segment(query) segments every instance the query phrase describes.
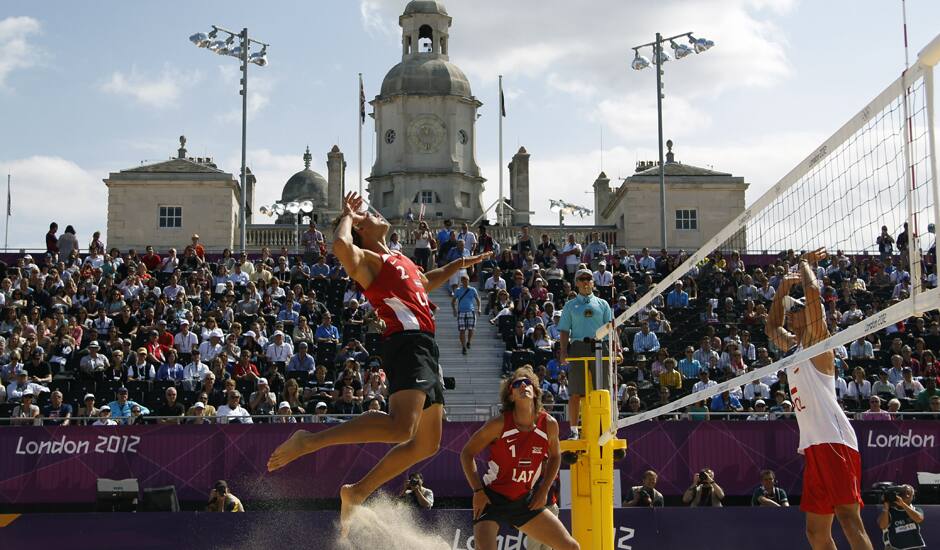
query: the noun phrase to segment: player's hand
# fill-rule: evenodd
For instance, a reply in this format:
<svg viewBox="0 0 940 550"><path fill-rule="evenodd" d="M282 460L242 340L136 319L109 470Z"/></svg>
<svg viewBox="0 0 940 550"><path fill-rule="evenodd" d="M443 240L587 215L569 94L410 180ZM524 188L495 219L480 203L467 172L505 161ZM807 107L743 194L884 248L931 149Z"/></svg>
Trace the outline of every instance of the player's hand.
<svg viewBox="0 0 940 550"><path fill-rule="evenodd" d="M800 275L795 273L787 273L782 280L780 284L780 290L777 292L783 292L788 291L792 287L796 285L801 284L802 280Z"/></svg>
<svg viewBox="0 0 940 550"><path fill-rule="evenodd" d="M534 492L531 500L529 506L528 505L529 510L536 510L542 508L546 505L547 499L547 491L543 490L540 488Z"/></svg>
<svg viewBox="0 0 940 550"><path fill-rule="evenodd" d="M487 252L473 256L468 256L463 258L461 264L461 268L471 267L489 258L493 255L492 251Z"/></svg>
<svg viewBox="0 0 940 550"><path fill-rule="evenodd" d="M473 518L474 520L478 519L483 512L486 506L490 504L490 500L484 491L478 491L473 494L472 506L473 512Z"/></svg>
<svg viewBox="0 0 940 550"><path fill-rule="evenodd" d="M348 215L352 220L354 225L362 221L365 216L360 212L363 204L363 198L354 192L350 192L345 195L343 203L343 215Z"/></svg>
<svg viewBox="0 0 940 550"><path fill-rule="evenodd" d="M814 265L819 261L827 258L828 254L825 247L821 247L813 251L807 252L802 255L802 259L808 262L809 264Z"/></svg>

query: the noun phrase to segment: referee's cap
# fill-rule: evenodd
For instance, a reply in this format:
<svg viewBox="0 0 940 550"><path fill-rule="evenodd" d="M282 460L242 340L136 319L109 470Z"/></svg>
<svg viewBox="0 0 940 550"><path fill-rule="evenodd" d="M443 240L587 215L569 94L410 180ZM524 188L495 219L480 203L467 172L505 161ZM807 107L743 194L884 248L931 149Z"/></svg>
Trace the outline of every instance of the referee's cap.
<svg viewBox="0 0 940 550"><path fill-rule="evenodd" d="M593 272L588 269L580 269L576 272L575 276L575 280L576 279L582 276L587 276L592 278L593 281Z"/></svg>

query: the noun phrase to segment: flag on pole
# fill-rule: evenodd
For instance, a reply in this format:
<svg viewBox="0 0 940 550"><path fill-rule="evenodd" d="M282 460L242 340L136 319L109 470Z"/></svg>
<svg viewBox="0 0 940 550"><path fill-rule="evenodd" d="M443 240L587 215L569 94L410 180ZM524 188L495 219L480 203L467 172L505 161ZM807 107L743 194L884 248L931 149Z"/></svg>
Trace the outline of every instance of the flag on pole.
<svg viewBox="0 0 940 550"><path fill-rule="evenodd" d="M500 113L502 117L506 117L506 113L505 102L504 96L501 84L500 82Z"/></svg>
<svg viewBox="0 0 940 550"><path fill-rule="evenodd" d="M366 101L361 73L359 73L359 99L360 121L360 125L364 125L366 116Z"/></svg>

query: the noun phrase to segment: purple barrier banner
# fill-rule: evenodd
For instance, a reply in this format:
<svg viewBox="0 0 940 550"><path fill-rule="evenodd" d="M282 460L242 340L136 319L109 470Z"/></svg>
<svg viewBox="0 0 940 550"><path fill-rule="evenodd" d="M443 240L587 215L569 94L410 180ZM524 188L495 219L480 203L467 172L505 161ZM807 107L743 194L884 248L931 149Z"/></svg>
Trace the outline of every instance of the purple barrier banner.
<svg viewBox="0 0 940 550"><path fill-rule="evenodd" d="M0 503L94 503L97 478L137 478L141 488L175 485L181 500L204 501L214 480L225 478L242 498L264 500L337 497L340 485L360 479L389 448L383 444L332 447L303 458L271 475L264 468L271 451L297 429L323 430L327 425L258 424L254 425L167 425L112 427L9 427L0 429ZM799 494L803 459L797 454L798 432L794 421L747 422L743 421L664 421L644 423L619 432L628 442L627 458L617 464L624 488L638 483L644 470L652 468L659 472L659 490L668 495L680 495L701 468L713 468L717 481L729 495L747 495L757 486L761 468L775 469L779 485L791 494ZM878 481L916 482L916 471L940 472L940 422L933 421L855 422L863 463L863 489ZM438 496L453 497L470 496L459 463L459 451L480 423L445 423L439 454L415 466ZM399 479L387 487L397 492Z"/></svg>
<svg viewBox="0 0 940 550"><path fill-rule="evenodd" d="M433 510L421 513L405 526L406 531L434 537L438 543L417 545L406 535L376 538L389 528L380 524L386 516L377 510L377 525L362 529L354 524L348 544L336 544L338 512L252 512L244 514L175 513L31 514L18 517L0 530L0 548L67 548L71 550L165 550L202 550L310 548L321 550L364 548L388 550L472 550L479 547L473 539L470 510ZM727 508L627 508L614 510L614 550L662 550L759 548L763 550L790 550L807 547L803 514L796 508L766 508L731 507ZM496 550L522 550L532 547L528 537L514 528L503 527L498 534ZM940 539L940 522L932 521L940 511L940 506L926 506L921 532L929 549ZM866 529L876 548L883 548L876 522L880 507L867 506L862 514ZM838 548L849 548L840 528L836 525L832 532ZM563 511L560 519L570 528L569 515ZM682 528L695 525L698 529Z"/></svg>

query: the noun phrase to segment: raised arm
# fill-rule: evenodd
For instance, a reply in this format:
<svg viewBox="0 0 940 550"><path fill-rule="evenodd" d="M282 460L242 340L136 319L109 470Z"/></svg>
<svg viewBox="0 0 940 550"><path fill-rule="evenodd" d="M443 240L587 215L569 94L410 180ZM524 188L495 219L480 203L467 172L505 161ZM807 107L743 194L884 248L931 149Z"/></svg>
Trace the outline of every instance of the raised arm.
<svg viewBox="0 0 940 550"><path fill-rule="evenodd" d="M448 282L450 278L460 270L478 264L492 255L492 252L488 252L474 256L470 256L457 259L439 268L423 273L422 280L423 285L428 292L432 291Z"/></svg>
<svg viewBox="0 0 940 550"><path fill-rule="evenodd" d="M784 300L788 296L790 288L801 281L798 275L792 274L787 274L781 282L774 297L768 316L765 328L765 333L778 349L786 351L795 343L795 336L784 328L784 319L785 315L784 306Z"/></svg>
<svg viewBox="0 0 940 550"><path fill-rule="evenodd" d="M348 274L365 289L370 285L380 269L381 259L373 252L365 250L354 244L352 230L354 225L363 221L365 217L360 211L364 200L355 193L351 192L344 197L343 211L336 225L334 233L333 253L338 258Z"/></svg>
<svg viewBox="0 0 940 550"><path fill-rule="evenodd" d="M828 337L829 333L825 317L819 285L814 273L814 267L818 261L824 259L828 256L824 247L814 251L805 253L799 263L799 273L804 293L806 324L807 324L802 343L805 348Z"/></svg>

